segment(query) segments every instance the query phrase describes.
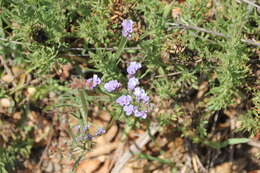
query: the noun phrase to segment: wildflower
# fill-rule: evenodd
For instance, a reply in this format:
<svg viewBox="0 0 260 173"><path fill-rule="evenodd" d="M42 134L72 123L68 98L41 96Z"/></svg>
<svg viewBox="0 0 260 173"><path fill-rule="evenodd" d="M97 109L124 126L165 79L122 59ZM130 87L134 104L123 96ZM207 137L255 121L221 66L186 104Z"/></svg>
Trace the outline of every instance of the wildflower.
<svg viewBox="0 0 260 173"><path fill-rule="evenodd" d="M144 103L148 103L150 99L150 97L146 95L142 97L142 99Z"/></svg>
<svg viewBox="0 0 260 173"><path fill-rule="evenodd" d="M87 133L83 138L83 139L88 140L92 140L93 138L93 136L91 134Z"/></svg>
<svg viewBox="0 0 260 173"><path fill-rule="evenodd" d="M142 67L140 63L136 62L131 62L127 69L128 74L133 75L135 74L137 70L138 70Z"/></svg>
<svg viewBox="0 0 260 173"><path fill-rule="evenodd" d="M137 78L133 77L129 79L128 82L128 88L129 90L133 90L138 84L139 86L139 80Z"/></svg>
<svg viewBox="0 0 260 173"><path fill-rule="evenodd" d="M116 80L112 80L108 82L104 85L104 88L109 92L111 92L115 90L121 86L121 84Z"/></svg>
<svg viewBox="0 0 260 173"><path fill-rule="evenodd" d="M101 80L95 73L92 78L87 79L86 84L87 82L87 86L91 89L95 88L95 87L101 83Z"/></svg>
<svg viewBox="0 0 260 173"><path fill-rule="evenodd" d="M137 97L141 97L146 94L144 90L145 89L143 89L139 87L138 87L134 89L134 93L133 94Z"/></svg>
<svg viewBox="0 0 260 173"><path fill-rule="evenodd" d="M131 105L124 106L123 109L127 116L128 115L129 116L130 115L138 108L136 106L129 104Z"/></svg>
<svg viewBox="0 0 260 173"><path fill-rule="evenodd" d="M139 87L138 87L134 89L134 93L132 93L136 96L137 100L137 101L141 101L141 100L146 103L148 102L150 98L149 99L149 95L148 97L147 95L144 90L145 89L143 89Z"/></svg>
<svg viewBox="0 0 260 173"><path fill-rule="evenodd" d="M131 96L127 95L123 95L119 97L116 101L116 103L120 104L122 106L129 105L132 100Z"/></svg>
<svg viewBox="0 0 260 173"><path fill-rule="evenodd" d="M99 136L105 133L107 131L103 128L98 128L95 134L97 136Z"/></svg>
<svg viewBox="0 0 260 173"><path fill-rule="evenodd" d="M131 34L133 31L133 21L131 20L123 20L123 22L121 24L123 28L122 31L122 35L127 38L130 39L131 39Z"/></svg>
<svg viewBox="0 0 260 173"><path fill-rule="evenodd" d="M145 111L140 111L136 109L134 112L135 117L146 119L147 115L147 112Z"/></svg>
<svg viewBox="0 0 260 173"><path fill-rule="evenodd" d="M91 125L85 125L84 127L83 125L82 132L84 132L91 127L89 126ZM81 125L76 125L74 128L75 128L79 133L81 129Z"/></svg>

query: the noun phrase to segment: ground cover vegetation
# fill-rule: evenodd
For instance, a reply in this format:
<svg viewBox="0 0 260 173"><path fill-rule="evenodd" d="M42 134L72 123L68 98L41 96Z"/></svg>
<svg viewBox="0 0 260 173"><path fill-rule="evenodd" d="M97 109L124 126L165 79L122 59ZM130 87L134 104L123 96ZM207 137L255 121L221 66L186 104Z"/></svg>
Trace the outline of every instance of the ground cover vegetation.
<svg viewBox="0 0 260 173"><path fill-rule="evenodd" d="M119 172L124 167L133 172L218 172L218 169L236 172L248 172L260 169L259 159L260 117L260 3L246 0L221 1L215 0L139 0L79 0L75 1L57 0L0 0L0 157L0 172L94 172ZM110 148L102 152L105 159L96 161L94 152L99 143ZM61 162L50 168L49 163L54 153L60 153L67 163ZM136 152L131 158L126 155L129 148ZM120 157L116 157L120 145L123 152ZM126 162L131 159L138 164L133 166ZM121 157L127 158L125 163L119 162ZM137 149L130 144L137 140ZM146 138L137 137L147 133Z"/></svg>

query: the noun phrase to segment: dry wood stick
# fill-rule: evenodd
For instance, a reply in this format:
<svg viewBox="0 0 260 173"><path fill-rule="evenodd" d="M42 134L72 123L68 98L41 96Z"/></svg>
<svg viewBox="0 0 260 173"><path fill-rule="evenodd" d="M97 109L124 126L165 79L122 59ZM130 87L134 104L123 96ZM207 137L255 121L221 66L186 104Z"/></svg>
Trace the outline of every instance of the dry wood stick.
<svg viewBox="0 0 260 173"><path fill-rule="evenodd" d="M10 42L11 43L23 45L25 43L20 42L7 39L3 38L0 38L0 40L7 42Z"/></svg>
<svg viewBox="0 0 260 173"><path fill-rule="evenodd" d="M150 135L154 136L153 135L159 130L159 124L155 123L153 124L151 124L150 130L148 130L135 141L134 144L131 145L128 151L124 153L122 157L117 161L114 167L111 172L112 173L119 173L125 165L130 158L135 154L140 152L141 150L151 139Z"/></svg>
<svg viewBox="0 0 260 173"><path fill-rule="evenodd" d="M254 147L260 148L260 141L256 141L250 140L247 144Z"/></svg>
<svg viewBox="0 0 260 173"><path fill-rule="evenodd" d="M240 2L241 2L241 1L248 4L249 5L250 5L257 8L259 10L260 10L260 6L249 0L236 0Z"/></svg>
<svg viewBox="0 0 260 173"><path fill-rule="evenodd" d="M177 27L182 28L188 30L195 30L201 32L207 33L213 35L214 35L225 38L231 38L231 36L223 34L224 33L220 33L215 31L208 30L200 27L195 26L187 25L180 23L167 23L168 25ZM251 45L258 46L260 47L260 43L259 41L255 41L243 39L241 39L241 42L243 42Z"/></svg>

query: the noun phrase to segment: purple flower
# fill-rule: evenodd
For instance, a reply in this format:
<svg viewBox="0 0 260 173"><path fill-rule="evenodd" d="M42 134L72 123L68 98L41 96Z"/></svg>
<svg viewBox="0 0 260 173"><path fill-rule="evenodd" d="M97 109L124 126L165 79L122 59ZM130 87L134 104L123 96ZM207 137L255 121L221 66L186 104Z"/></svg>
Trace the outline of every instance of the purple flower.
<svg viewBox="0 0 260 173"><path fill-rule="evenodd" d="M136 62L131 62L127 69L128 74L133 75L137 72L136 71L142 67L140 63Z"/></svg>
<svg viewBox="0 0 260 173"><path fill-rule="evenodd" d="M138 108L136 106L129 104L131 105L124 106L123 109L127 116L128 115L129 116L130 115Z"/></svg>
<svg viewBox="0 0 260 173"><path fill-rule="evenodd" d="M103 128L98 128L95 134L97 135L95 136L99 136L105 133L107 131Z"/></svg>
<svg viewBox="0 0 260 173"><path fill-rule="evenodd" d="M101 83L101 80L95 73L92 78L87 79L86 84L87 82L87 86L91 89L95 88L95 87Z"/></svg>
<svg viewBox="0 0 260 173"><path fill-rule="evenodd" d="M149 102L149 98L150 99L148 95L147 97L147 95L144 90L145 89L143 89L139 87L137 87L136 89L135 87L133 94L135 95L138 102L142 100L145 104L146 103Z"/></svg>
<svg viewBox="0 0 260 173"><path fill-rule="evenodd" d="M79 135L81 136L76 137L76 141L79 142L81 142L83 140L92 140L93 138L94 137L90 134L88 132L85 136Z"/></svg>
<svg viewBox="0 0 260 173"><path fill-rule="evenodd" d="M134 90L133 94L137 97L143 97L141 96L146 95L145 91L143 91L145 90L139 87L136 87Z"/></svg>
<svg viewBox="0 0 260 173"><path fill-rule="evenodd" d="M115 90L121 86L121 84L116 80L112 80L110 81L106 83L105 82L104 88L109 92L111 92Z"/></svg>
<svg viewBox="0 0 260 173"><path fill-rule="evenodd" d="M132 100L131 96L127 95L123 95L119 97L116 101L116 103L120 104L122 106L129 105Z"/></svg>
<svg viewBox="0 0 260 173"><path fill-rule="evenodd" d="M75 128L78 132L79 134L81 130L83 134L85 132L91 127L90 125L80 126L82 125L78 125L76 126L75 127ZM81 128L82 126L82 130Z"/></svg>
<svg viewBox="0 0 260 173"><path fill-rule="evenodd" d="M128 88L129 90L133 90L138 84L139 86L139 80L137 78L133 77L129 79L128 82Z"/></svg>
<svg viewBox="0 0 260 173"><path fill-rule="evenodd" d="M93 138L93 136L88 133L83 137L83 139L88 140L92 140Z"/></svg>
<svg viewBox="0 0 260 173"><path fill-rule="evenodd" d="M121 24L123 28L122 31L122 35L127 38L130 39L131 39L131 34L133 31L133 21L131 20L123 20L123 22Z"/></svg>
<svg viewBox="0 0 260 173"><path fill-rule="evenodd" d="M150 97L146 95L144 95L143 97L142 95L141 101L142 99L144 103L148 103L150 99Z"/></svg>
<svg viewBox="0 0 260 173"><path fill-rule="evenodd" d="M146 119L147 115L147 112L145 111L140 111L136 109L134 112L135 117Z"/></svg>

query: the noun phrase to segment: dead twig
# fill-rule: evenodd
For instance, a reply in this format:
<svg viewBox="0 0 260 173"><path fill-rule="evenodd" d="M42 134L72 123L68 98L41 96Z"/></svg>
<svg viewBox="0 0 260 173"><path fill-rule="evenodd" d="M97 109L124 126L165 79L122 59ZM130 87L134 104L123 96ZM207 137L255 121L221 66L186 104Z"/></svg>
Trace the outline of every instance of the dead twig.
<svg viewBox="0 0 260 173"><path fill-rule="evenodd" d="M233 133L236 127L236 118L233 114L230 118L230 135L232 139L234 137L234 133ZM229 148L230 149L229 152L229 160L231 164L231 170L232 172L232 168L234 163L234 150L235 150L233 145L230 145Z"/></svg>
<svg viewBox="0 0 260 173"><path fill-rule="evenodd" d="M151 139L151 135L153 136L159 129L159 124L155 123L151 125L150 130L148 130L136 140L136 142L130 146L129 150L126 152L124 154L116 163L114 167L111 172L112 173L119 173L121 170L125 165L130 158L135 154L141 151L141 150Z"/></svg>
<svg viewBox="0 0 260 173"><path fill-rule="evenodd" d="M260 148L260 141L254 141L252 140L247 143L247 144L254 147Z"/></svg>
<svg viewBox="0 0 260 173"><path fill-rule="evenodd" d="M237 0L237 2L241 2L241 1L248 4L249 5L250 5L257 8L259 10L260 10L260 6L249 0Z"/></svg>
<svg viewBox="0 0 260 173"><path fill-rule="evenodd" d="M225 38L231 38L231 36L223 34L224 33L220 33L215 31L208 30L200 27L188 25L180 23L165 23L171 26L182 28L188 30L195 30L201 32L207 33L213 35ZM260 47L260 43L259 41L255 41L243 39L241 39L241 42L251 45L258 46Z"/></svg>
<svg viewBox="0 0 260 173"><path fill-rule="evenodd" d="M181 72L175 72L173 73L166 74L162 75L158 75L154 77L156 78L166 77L169 76L173 76L181 74Z"/></svg>
<svg viewBox="0 0 260 173"><path fill-rule="evenodd" d="M198 173L199 171L196 159L196 154L195 153L191 153L191 157L193 169L195 173Z"/></svg>
<svg viewBox="0 0 260 173"><path fill-rule="evenodd" d="M181 173L186 173L187 167L191 167L191 159L187 154L186 156L186 160L185 164L182 168L180 172Z"/></svg>
<svg viewBox="0 0 260 173"><path fill-rule="evenodd" d="M11 43L23 45L25 43L20 42L7 39L3 38L0 38L0 40L7 42L10 42Z"/></svg>
<svg viewBox="0 0 260 173"><path fill-rule="evenodd" d="M119 49L117 48L108 48L102 47L100 48L66 48L63 50L70 50L81 51L89 49L92 50L112 50L110 51L115 50ZM0 38L1 41L9 42L15 44L24 45L24 43L16 41L11 40L4 38ZM143 48L137 47L128 47L124 48L124 50L140 50Z"/></svg>
<svg viewBox="0 0 260 173"><path fill-rule="evenodd" d="M48 152L49 148L51 144L54 133L53 128L48 139L47 144L41 156L39 161L36 166L37 169L41 168L42 163Z"/></svg>
<svg viewBox="0 0 260 173"><path fill-rule="evenodd" d="M201 172L206 173L207 171L201 162L198 155L197 154L195 155L196 161L201 170Z"/></svg>
<svg viewBox="0 0 260 173"><path fill-rule="evenodd" d="M68 48L65 50L76 50L81 51L89 49L92 50L116 50L119 48L106 48L102 47L104 48L100 47L102 48ZM128 47L124 48L124 50L139 50L142 48L138 47Z"/></svg>

